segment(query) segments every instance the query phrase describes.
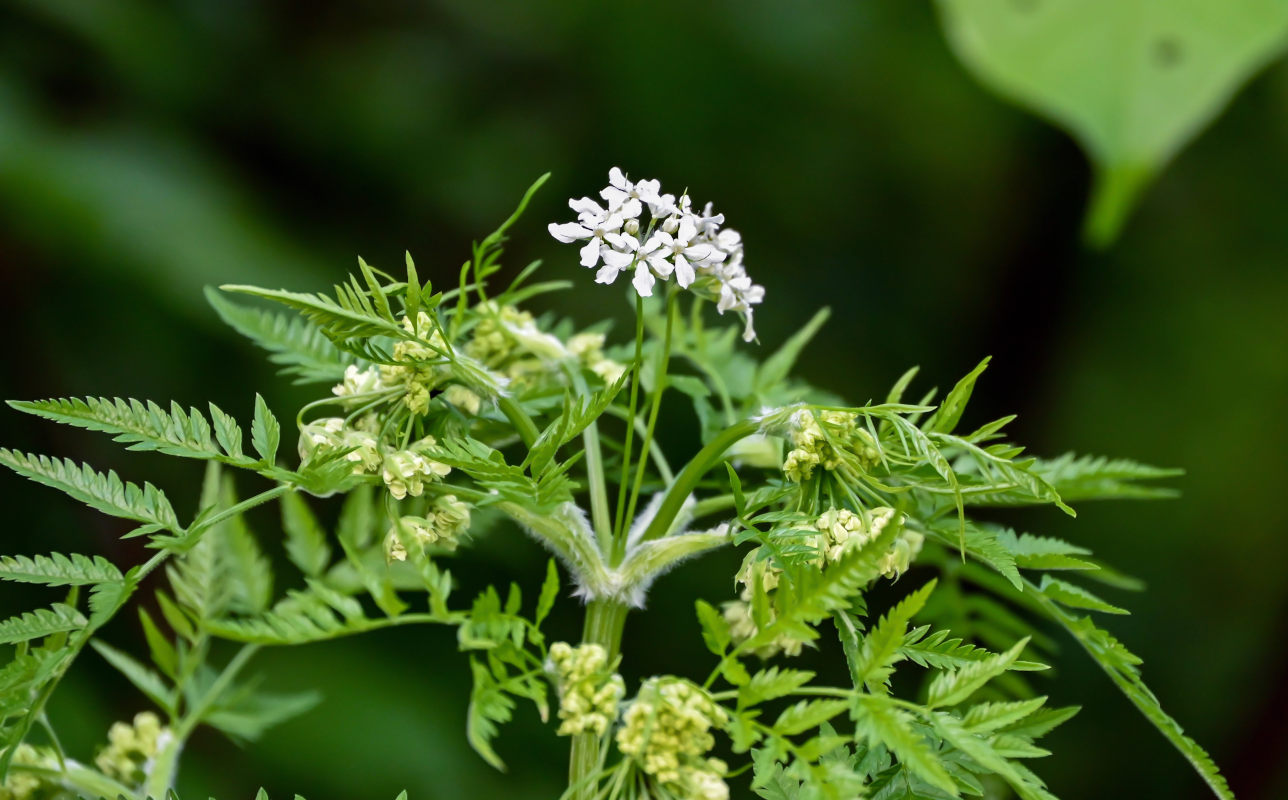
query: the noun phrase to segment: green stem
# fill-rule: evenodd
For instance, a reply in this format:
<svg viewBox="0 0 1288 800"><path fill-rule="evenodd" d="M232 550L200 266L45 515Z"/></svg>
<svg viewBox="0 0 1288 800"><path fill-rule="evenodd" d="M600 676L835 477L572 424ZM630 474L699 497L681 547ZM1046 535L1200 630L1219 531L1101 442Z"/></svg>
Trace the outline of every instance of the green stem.
<svg viewBox="0 0 1288 800"><path fill-rule="evenodd" d="M539 431L530 416L510 397L501 396L497 398L498 407L515 428L525 445L530 448L539 436Z"/></svg>
<svg viewBox="0 0 1288 800"><path fill-rule="evenodd" d="M610 662L617 659L625 620L628 609L624 605L608 600L595 600L588 604L583 633L583 644L598 644L607 651ZM569 775L570 785L577 787L574 796L578 800L591 800L595 795L595 785L591 777L599 771L601 737L592 733L574 735L571 745Z"/></svg>
<svg viewBox="0 0 1288 800"><path fill-rule="evenodd" d="M597 420L591 422L583 431L586 459L586 467L589 484L592 520L602 553L607 554L612 550L613 524L610 513ZM574 366L569 369L576 388L582 395L589 395L589 389L578 367Z"/></svg>
<svg viewBox="0 0 1288 800"><path fill-rule="evenodd" d="M173 732L173 737L157 755L143 788L142 800L165 797L168 791L172 788L179 757L188 738L235 679L241 670L260 648L259 644L249 644L243 646L229 662L202 697L187 711Z"/></svg>
<svg viewBox="0 0 1288 800"><path fill-rule="evenodd" d="M680 472L667 491L658 512L642 536L643 541L658 538L666 534L688 497L696 488L705 473L718 463L726 451L738 441L756 432L761 424L756 420L744 420L724 430L703 448Z"/></svg>
<svg viewBox="0 0 1288 800"><path fill-rule="evenodd" d="M643 298L637 295L636 300L636 322L635 351L632 363L631 390L628 414L629 423L626 430L623 448L621 474L619 482L619 489L613 533L615 539L620 540L626 518L625 514L635 421L637 417L637 409L644 334L644 321Z"/></svg>
<svg viewBox="0 0 1288 800"><path fill-rule="evenodd" d="M634 517L639 495L647 465L647 455L652 447L655 428L660 409L661 399L666 387L666 375L670 357L673 326L676 309L676 294L670 293L667 302L667 317L664 338L663 348L658 360L658 367L655 373L651 404L645 435L625 515L625 525L629 526ZM618 536L617 549L614 556L615 560L619 560L625 550L625 536Z"/></svg>

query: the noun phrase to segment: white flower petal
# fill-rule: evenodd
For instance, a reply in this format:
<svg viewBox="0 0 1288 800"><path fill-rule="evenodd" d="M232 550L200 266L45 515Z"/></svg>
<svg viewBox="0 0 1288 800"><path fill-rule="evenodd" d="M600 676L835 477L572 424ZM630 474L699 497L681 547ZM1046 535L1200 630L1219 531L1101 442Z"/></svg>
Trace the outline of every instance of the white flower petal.
<svg viewBox="0 0 1288 800"><path fill-rule="evenodd" d="M631 187L625 175L620 168L615 166L610 169L609 174L609 181L610 187L616 188L628 192Z"/></svg>
<svg viewBox="0 0 1288 800"><path fill-rule="evenodd" d="M585 197L578 199L569 199L569 207L580 216L592 216L596 218L601 218L606 215L605 211L599 204L589 197Z"/></svg>
<svg viewBox="0 0 1288 800"><path fill-rule="evenodd" d="M565 243L570 243L590 236L592 232L582 225L574 222L559 224L552 223L548 225L548 230L551 235L559 241Z"/></svg>
<svg viewBox="0 0 1288 800"><path fill-rule="evenodd" d="M661 253L651 253L646 260L651 269L664 279L670 276L674 268L671 262Z"/></svg>
<svg viewBox="0 0 1288 800"><path fill-rule="evenodd" d="M614 282L620 272L619 268L611 265L606 262L598 271L596 275L595 282L603 284L610 284Z"/></svg>
<svg viewBox="0 0 1288 800"><path fill-rule="evenodd" d="M611 186L602 189L600 195L607 203L610 209L615 212L622 208L623 204L630 199L629 194L624 190Z"/></svg>
<svg viewBox="0 0 1288 800"><path fill-rule="evenodd" d="M643 297L648 297L652 296L652 288L655 283L655 279L647 264L642 262L637 267L632 283L639 295Z"/></svg>
<svg viewBox="0 0 1288 800"><path fill-rule="evenodd" d="M696 277L693 267L685 258L683 254L676 254L674 258L674 273L678 284L683 288L687 288L692 284Z"/></svg>
<svg viewBox="0 0 1288 800"><path fill-rule="evenodd" d="M580 262L582 266L589 267L595 266L599 261L601 244L598 239L592 237L580 250Z"/></svg>
<svg viewBox="0 0 1288 800"><path fill-rule="evenodd" d="M636 257L633 253L625 252L621 252L608 248L604 248L600 253L605 264L619 270L629 267Z"/></svg>

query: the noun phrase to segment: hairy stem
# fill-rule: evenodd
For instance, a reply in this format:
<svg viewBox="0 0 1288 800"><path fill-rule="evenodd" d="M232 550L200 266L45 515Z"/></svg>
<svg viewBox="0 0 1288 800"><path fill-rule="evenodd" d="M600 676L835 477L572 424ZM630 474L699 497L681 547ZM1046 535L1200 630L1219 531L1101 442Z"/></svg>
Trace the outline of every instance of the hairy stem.
<svg viewBox="0 0 1288 800"><path fill-rule="evenodd" d="M583 634L583 644L599 644L607 651L610 662L617 658L628 608L622 604L609 600L596 600L588 603ZM592 733L574 735L571 746L569 774L570 785L575 787L574 800L591 800L595 795L592 777L598 772L601 737Z"/></svg>

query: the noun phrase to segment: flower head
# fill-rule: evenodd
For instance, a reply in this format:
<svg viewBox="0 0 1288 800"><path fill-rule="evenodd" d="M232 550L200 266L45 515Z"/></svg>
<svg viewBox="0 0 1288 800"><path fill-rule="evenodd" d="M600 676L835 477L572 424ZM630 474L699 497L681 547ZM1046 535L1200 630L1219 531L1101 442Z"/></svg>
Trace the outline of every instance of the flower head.
<svg viewBox="0 0 1288 800"><path fill-rule="evenodd" d="M621 676L611 671L606 651L599 644L584 644L574 647L564 642L557 642L551 645L546 669L555 677L560 701L559 718L561 722L558 735L574 735L587 732L603 735L617 718L618 705L625 693L625 686Z"/></svg>
<svg viewBox="0 0 1288 800"><path fill-rule="evenodd" d="M637 762L643 771L676 796L720 800L728 799L728 788L723 779L728 767L721 760L705 757L715 744L711 729L724 727L730 721L727 712L710 698L705 690L689 681L669 676L648 679L624 713L624 723L616 737L619 749Z"/></svg>
<svg viewBox="0 0 1288 800"><path fill-rule="evenodd" d="M754 341L753 307L763 301L764 288L753 283L743 267L742 236L735 230L723 228L724 215L715 213L710 203L695 212L690 196L662 194L658 180L632 181L616 166L609 172L609 185L599 193L608 205L604 207L587 197L568 203L578 215L578 222L549 225L550 234L563 243L587 240L581 251L581 265L598 268L596 282L612 284L622 272L631 272L633 289L642 297L650 297L658 280L669 281L673 275L678 286L717 303L717 312L735 311L745 319L744 340ZM649 220L642 219L647 207Z"/></svg>

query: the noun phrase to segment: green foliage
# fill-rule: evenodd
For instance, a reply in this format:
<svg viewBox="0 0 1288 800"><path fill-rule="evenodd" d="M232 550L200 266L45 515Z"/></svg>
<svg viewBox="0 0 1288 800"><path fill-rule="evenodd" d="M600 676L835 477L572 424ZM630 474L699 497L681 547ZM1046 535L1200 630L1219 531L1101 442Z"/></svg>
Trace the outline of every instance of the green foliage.
<svg viewBox="0 0 1288 800"><path fill-rule="evenodd" d="M939 0L945 32L956 53L978 78L998 93L1056 122L1076 137L1096 166L1097 188L1086 221L1086 238L1101 247L1113 241L1142 190L1179 150L1207 126L1248 78L1282 53L1288 32L1288 6L1279 0L1258 0L1232 5L1219 0L1183 3L1155 3L1148 0L1045 0L1033 3L1009 3L996 0Z"/></svg>
<svg viewBox="0 0 1288 800"><path fill-rule="evenodd" d="M98 473L87 465L76 465L74 461L25 454L0 448L0 463L27 478L59 490L101 512L142 523L142 527L135 531L135 535L164 530L178 532L182 530L170 502L160 490L150 484L138 485L122 481L115 472Z"/></svg>
<svg viewBox="0 0 1288 800"><path fill-rule="evenodd" d="M326 338L318 328L300 317L243 306L229 300L216 290L208 287L205 292L206 298L225 323L271 353L268 360L283 366L282 373L296 378L296 383L335 383L342 379L346 366L358 363L351 355L340 350Z"/></svg>
<svg viewBox="0 0 1288 800"><path fill-rule="evenodd" d="M208 462L197 511L185 525L160 489L66 461L0 449L0 463L108 514L138 522L152 555L130 568L80 554L0 557L0 579L70 588L64 601L0 622L0 644L16 645L0 675L0 780L65 671L87 643L167 718L137 776L50 770L66 787L103 786L139 800L169 791L185 744L201 725L248 743L321 701L306 685L270 693L242 672L262 647L316 645L373 631L422 624L452 625L474 682L465 708L467 740L485 763L502 770L500 730L528 705L572 740L569 799L721 796L729 773L750 767L752 789L761 797L830 800L979 796L998 779L1025 800L1054 797L1024 762L1049 754L1035 742L1077 710L1048 708L1023 675L1047 667L1035 659L1056 646L1030 619L1036 611L1066 627L1220 794L1229 795L1209 759L1163 712L1138 677L1139 659L1075 611L1125 612L1080 585L1048 573L1077 571L1115 588L1127 582L1077 545L973 520L976 506L1049 505L1072 515L1068 500L1160 497L1167 492L1141 484L1177 474L1123 460L1031 457L1003 437L1012 416L962 429L985 359L936 404L903 402L916 370L905 373L882 404L851 406L790 377L792 367L828 318L822 310L762 363L737 349L738 329L707 329L697 301L681 315L679 289L643 303L635 345L607 345L600 326L581 333L571 320L536 319L516 305L558 283L526 283L533 266L496 292L490 286L512 218L475 246L455 288L435 293L408 255L404 280L365 263L330 296L238 286L231 290L285 304L303 320L242 307L209 293L216 310L302 383L336 383L299 411L289 434L259 394L248 434L224 411L95 398L13 403L20 411L113 436L130 447ZM650 677L627 699L619 652L627 613L644 605L654 581L679 562L728 545L751 545L736 578L737 598L695 599L698 628L714 663L703 685L670 674ZM455 584L444 560L506 519L552 553L541 587L481 587L468 607L453 607ZM655 434L670 391L691 400L702 444L676 471ZM167 582L137 609L147 657L112 646L97 636L151 573L162 568ZM831 620L851 679L832 687L782 661L825 644L818 627ZM566 584L588 605L582 644L548 643L544 629ZM899 601L877 609L878 585L912 570L930 573ZM246 513L275 500L281 527L258 537ZM245 469L273 485L244 498L225 465ZM333 531L305 495L343 497ZM691 288L704 301L722 297L717 274L705 270ZM923 695L903 698L901 670L919 670ZM742 765L711 758L719 736ZM141 715L134 728L161 725Z"/></svg>

